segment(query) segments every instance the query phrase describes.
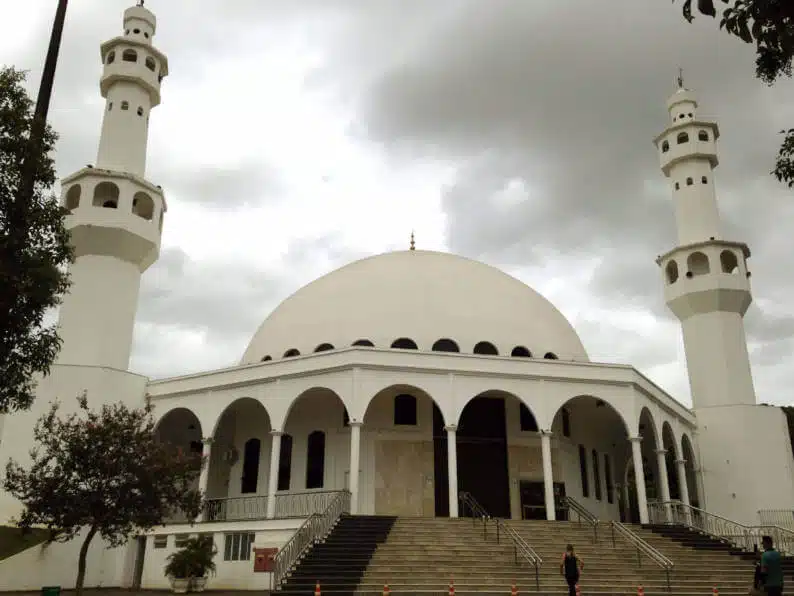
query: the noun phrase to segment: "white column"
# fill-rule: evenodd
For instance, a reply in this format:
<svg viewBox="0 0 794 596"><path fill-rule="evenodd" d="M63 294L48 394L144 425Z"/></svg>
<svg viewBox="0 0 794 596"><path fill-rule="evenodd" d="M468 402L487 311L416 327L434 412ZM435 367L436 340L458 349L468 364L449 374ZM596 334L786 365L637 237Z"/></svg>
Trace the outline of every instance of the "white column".
<svg viewBox="0 0 794 596"><path fill-rule="evenodd" d="M666 450L662 449L656 449L657 461L657 465L659 472L659 479L661 495L661 499L665 504L664 508L665 514L665 521L669 522L671 518L671 509L669 503L671 499L670 494L670 488L666 462Z"/></svg>
<svg viewBox="0 0 794 596"><path fill-rule="evenodd" d="M363 422L351 421L350 426L351 432L349 486L351 494L350 509L350 513L354 515L358 514L359 502L359 483L360 461L360 432Z"/></svg>
<svg viewBox="0 0 794 596"><path fill-rule="evenodd" d="M686 466L686 460L680 458L676 463L679 482L680 499L683 504L688 507L690 504L690 499L687 481Z"/></svg>
<svg viewBox="0 0 794 596"><path fill-rule="evenodd" d="M551 431L541 431L542 460L543 466L544 492L547 520L552 521L556 519L553 484L553 475L551 445Z"/></svg>
<svg viewBox="0 0 794 596"><path fill-rule="evenodd" d="M203 506L198 518L202 521L208 521L208 512L206 507L209 479L209 473L212 438L203 438L202 457L202 466L198 482L198 487L201 493Z"/></svg>
<svg viewBox="0 0 794 596"><path fill-rule="evenodd" d="M642 437L638 436L629 438L632 445L632 452L635 475L635 480L640 520L640 524L647 524L649 521L646 490L641 448Z"/></svg>
<svg viewBox="0 0 794 596"><path fill-rule="evenodd" d="M273 519L275 516L275 501L278 484L278 473L280 460L281 442L281 438L284 433L281 431L272 430L271 433L272 438L271 447L271 453L269 474L266 519Z"/></svg>
<svg viewBox="0 0 794 596"><path fill-rule="evenodd" d="M454 518L458 518L458 491L457 460L456 425L446 426L447 437L448 455L449 517Z"/></svg>

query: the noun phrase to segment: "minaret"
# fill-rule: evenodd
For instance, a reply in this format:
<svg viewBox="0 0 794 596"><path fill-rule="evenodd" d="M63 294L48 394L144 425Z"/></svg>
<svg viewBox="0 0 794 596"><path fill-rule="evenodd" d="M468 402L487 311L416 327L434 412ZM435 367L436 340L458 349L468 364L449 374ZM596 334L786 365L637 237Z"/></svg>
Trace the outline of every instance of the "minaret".
<svg viewBox="0 0 794 596"><path fill-rule="evenodd" d="M671 123L655 140L659 153L662 170L670 181L673 198L678 235L678 246L656 260L664 273L666 303L682 324L693 406L696 410L702 408L756 403L743 322L743 317L752 300L746 260L751 253L744 243L723 239L715 189L714 170L718 164L717 145L719 131L717 123L697 118L697 99L679 77L679 88L667 102Z"/></svg>
<svg viewBox="0 0 794 596"><path fill-rule="evenodd" d="M160 103L160 83L168 73L167 58L151 44L156 28L156 17L140 3L124 12L124 33L100 45L103 70L99 89L106 100L96 165L84 168L62 180L63 205L70 211L66 221L75 250L76 260L70 269L72 285L61 306L59 321L60 335L63 342L57 363L108 367L123 370L128 368L141 274L158 258L163 221L166 205L161 188L144 179L150 111Z"/></svg>

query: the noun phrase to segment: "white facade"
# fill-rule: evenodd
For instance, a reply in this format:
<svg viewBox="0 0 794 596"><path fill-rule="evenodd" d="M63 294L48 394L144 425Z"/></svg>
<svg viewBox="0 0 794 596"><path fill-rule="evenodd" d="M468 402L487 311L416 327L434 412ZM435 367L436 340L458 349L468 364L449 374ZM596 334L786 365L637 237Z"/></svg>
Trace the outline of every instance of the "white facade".
<svg viewBox="0 0 794 596"><path fill-rule="evenodd" d="M166 204L161 189L144 180L149 111L160 102L160 82L168 73L167 58L151 45L157 22L149 10L137 5L124 13L124 34L103 44L101 92L107 100L96 164L63 179L63 199L78 258L72 269L73 286L59 314L63 348L50 376L41 381L33 409L0 421L0 460L28 461L31 427L55 398L70 412L84 390L93 406L118 399L139 407L151 396L161 439L205 454L208 463L197 480L207 499L202 519L193 526L175 520L122 548L104 551L98 539L89 560L88 585L167 587L162 569L177 540L188 533L213 532L220 552L213 589L267 589L270 574L253 572L249 547L281 547L308 514L322 508L334 490L350 489L352 513L421 516L459 516L458 491L469 491L493 516L555 519L565 514L562 496L572 497L600 518L648 522L647 499L677 499L741 521L755 521L758 509L787 506L794 501L794 463L781 410L756 405L742 319L751 300L746 245L722 239L714 185L718 125L696 119L694 94L681 88L669 102L672 124L657 140L663 172L671 179L680 245L659 259L665 279L665 299L682 322L695 410L686 408L630 366L591 362L574 328L551 303L521 282L492 267L454 255L410 249L359 260L313 282L286 299L256 331L238 366L154 382L127 371L141 274L157 259ZM78 543L33 548L0 563L0 589L37 589L42 582L72 587ZM0 492L0 524L19 513L20 504ZM762 448L771 468L756 466L751 442Z"/></svg>

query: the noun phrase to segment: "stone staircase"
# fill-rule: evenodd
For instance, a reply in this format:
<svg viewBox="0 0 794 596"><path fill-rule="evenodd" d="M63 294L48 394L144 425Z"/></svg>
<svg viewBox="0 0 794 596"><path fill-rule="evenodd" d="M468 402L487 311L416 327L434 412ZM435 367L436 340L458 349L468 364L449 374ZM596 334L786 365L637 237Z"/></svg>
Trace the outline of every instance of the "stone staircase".
<svg viewBox="0 0 794 596"><path fill-rule="evenodd" d="M517 562L512 540L501 532L497 543L496 524L493 520L484 528L483 521L467 519L356 516L342 518L327 539L307 554L280 591L285 596L314 594L315 582L320 581L322 594L353 594L382 595L385 583L393 594L448 594L450 578L454 580L457 595L482 594L509 594L514 581L520 593L567 595L567 587L559 572L561 557L567 543L572 543L586 564L581 583L583 594L635 596L641 584L646 596L669 595L666 572L644 555L638 560L636 547L617 536L613 542L609 524L599 524L598 541L594 542L592 526L573 522L517 521L506 522L544 559L538 573L539 591L534 566L521 559ZM729 552L695 550L651 531L632 527L676 564L671 576L672 594L683 596L710 596L715 585L722 596L746 595L752 580L752 564L731 556Z"/></svg>

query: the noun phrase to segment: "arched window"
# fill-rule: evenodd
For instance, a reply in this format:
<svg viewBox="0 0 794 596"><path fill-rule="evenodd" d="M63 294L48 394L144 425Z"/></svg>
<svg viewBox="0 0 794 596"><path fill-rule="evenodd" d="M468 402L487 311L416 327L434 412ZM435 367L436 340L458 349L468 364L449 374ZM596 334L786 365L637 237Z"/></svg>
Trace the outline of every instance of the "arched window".
<svg viewBox="0 0 794 596"><path fill-rule="evenodd" d="M122 101L121 105L121 109L125 111L129 110L129 102L127 101Z"/></svg>
<svg viewBox="0 0 794 596"><path fill-rule="evenodd" d="M614 501L614 486L612 477L611 464L609 454L605 453L603 454L604 464L605 484L606 492L606 496L608 503L612 504Z"/></svg>
<svg viewBox="0 0 794 596"><path fill-rule="evenodd" d="M329 343L322 343L316 347L314 351L315 353L320 352L329 351L334 349L333 345Z"/></svg>
<svg viewBox="0 0 794 596"><path fill-rule="evenodd" d="M139 106L137 109L137 115L142 117L144 115L144 111L143 107Z"/></svg>
<svg viewBox="0 0 794 596"><path fill-rule="evenodd" d="M721 270L725 273L736 273L738 270L738 260L734 252L729 250L723 250L720 255Z"/></svg>
<svg viewBox="0 0 794 596"><path fill-rule="evenodd" d="M418 348L417 344L412 340L408 338L399 338L392 343L391 348L396 349L406 349L417 350Z"/></svg>
<svg viewBox="0 0 794 596"><path fill-rule="evenodd" d="M680 188L680 184L679 182L675 182L675 190L679 190Z"/></svg>
<svg viewBox="0 0 794 596"><path fill-rule="evenodd" d="M447 338L437 340L432 347L432 351L443 352L458 352L460 351L457 343L452 340Z"/></svg>
<svg viewBox="0 0 794 596"><path fill-rule="evenodd" d="M583 445L579 445L578 449L579 453L579 457L582 495L585 499L589 497L589 481L587 467L587 453L585 448Z"/></svg>
<svg viewBox="0 0 794 596"><path fill-rule="evenodd" d="M690 254L687 260L688 271L694 276L706 274L710 273L710 264L707 255L699 251L697 251Z"/></svg>
<svg viewBox="0 0 794 596"><path fill-rule="evenodd" d="M677 144L683 144L688 142L689 141L689 137L687 133L686 132L682 132L677 135Z"/></svg>
<svg viewBox="0 0 794 596"><path fill-rule="evenodd" d="M95 187L93 201L92 205L96 207L113 208L117 208L119 199L120 191L118 186L112 182L105 181L100 183Z"/></svg>
<svg viewBox="0 0 794 596"><path fill-rule="evenodd" d="M702 176L701 180L702 184L708 184L708 178L706 176Z"/></svg>
<svg viewBox="0 0 794 596"><path fill-rule="evenodd" d="M511 357L516 357L531 358L532 356L530 351L526 347L522 346L515 346L511 352Z"/></svg>
<svg viewBox="0 0 794 596"><path fill-rule="evenodd" d="M567 408L562 408L561 412L562 432L564 437L571 437L570 413Z"/></svg>
<svg viewBox="0 0 794 596"><path fill-rule="evenodd" d="M686 185L689 186L693 185L693 178L691 177L687 177L686 180Z"/></svg>
<svg viewBox="0 0 794 596"><path fill-rule="evenodd" d="M261 362L265 362L273 360L271 359L273 358L269 355L265 355L261 360Z"/></svg>
<svg viewBox="0 0 794 596"><path fill-rule="evenodd" d="M68 189L66 193L65 201L64 205L66 209L70 212L79 207L79 205L81 194L81 187L79 184L75 184Z"/></svg>
<svg viewBox="0 0 794 596"><path fill-rule="evenodd" d="M299 350L293 348L286 351L283 356L285 358L299 356L300 354Z"/></svg>
<svg viewBox="0 0 794 596"><path fill-rule="evenodd" d="M112 52L109 52L106 58L106 64L112 64L115 60L115 51L110 51Z"/></svg>
<svg viewBox="0 0 794 596"><path fill-rule="evenodd" d="M669 143L666 139L662 144L662 152L665 153L669 151L670 145L669 147Z"/></svg>
<svg viewBox="0 0 794 596"><path fill-rule="evenodd" d="M280 454L279 461L277 490L282 491L289 490L291 482L292 448L292 436L288 434L284 434L281 438Z"/></svg>
<svg viewBox="0 0 794 596"><path fill-rule="evenodd" d="M482 341L477 343L474 347L473 352L474 354L491 355L498 355L498 351L496 347L491 343L487 341Z"/></svg>
<svg viewBox="0 0 794 596"><path fill-rule="evenodd" d="M399 394L394 399L394 426L417 426L417 399L413 395L405 394Z"/></svg>
<svg viewBox="0 0 794 596"><path fill-rule="evenodd" d="M349 427L350 423L350 421L349 414L345 406L345 408L343 408L343 427Z"/></svg>
<svg viewBox="0 0 794 596"><path fill-rule="evenodd" d="M133 62L133 63L137 62L137 52L132 49L125 49L122 54L122 60L126 62Z"/></svg>
<svg viewBox="0 0 794 596"><path fill-rule="evenodd" d="M704 141L704 142L709 140L709 136L707 131L703 130L700 130L698 134L698 140L700 141Z"/></svg>
<svg viewBox="0 0 794 596"><path fill-rule="evenodd" d="M322 431L314 431L308 435L306 478L306 488L309 489L323 488L324 482L325 452L325 433Z"/></svg>
<svg viewBox="0 0 794 596"><path fill-rule="evenodd" d="M538 428L536 420L529 408L524 403L520 403L520 430L526 432L537 432Z"/></svg>
<svg viewBox="0 0 794 596"><path fill-rule="evenodd" d="M367 339L360 339L355 341L352 345L355 346L370 347L374 347L374 343Z"/></svg>
<svg viewBox="0 0 794 596"><path fill-rule="evenodd" d="M154 211L155 207L153 199L146 192L137 192L133 198L133 206L132 210L134 214L146 220L151 221L154 216Z"/></svg>
<svg viewBox="0 0 794 596"><path fill-rule="evenodd" d="M558 356L552 352L548 352L544 355L544 359L555 360L559 359L558 358Z"/></svg>
<svg viewBox="0 0 794 596"><path fill-rule="evenodd" d="M241 481L241 494L251 493L255 493L257 490L261 443L258 438L252 438L245 443L244 450L243 469Z"/></svg>
<svg viewBox="0 0 794 596"><path fill-rule="evenodd" d="M596 499L600 501L602 499L601 486L600 470L599 459L597 451L594 448L592 451L592 462L594 478L594 495Z"/></svg>
<svg viewBox="0 0 794 596"><path fill-rule="evenodd" d="M156 63L154 59L150 56L147 56L145 62L146 67L151 71L154 72L156 69Z"/></svg>
<svg viewBox="0 0 794 596"><path fill-rule="evenodd" d="M671 284L676 282L679 276L679 272L677 262L673 259L671 259L666 266L665 269L668 284Z"/></svg>

